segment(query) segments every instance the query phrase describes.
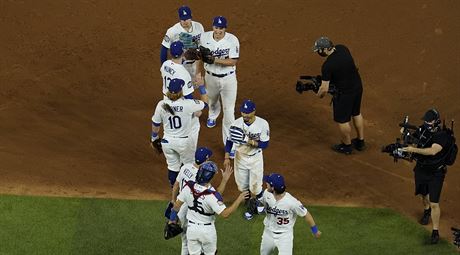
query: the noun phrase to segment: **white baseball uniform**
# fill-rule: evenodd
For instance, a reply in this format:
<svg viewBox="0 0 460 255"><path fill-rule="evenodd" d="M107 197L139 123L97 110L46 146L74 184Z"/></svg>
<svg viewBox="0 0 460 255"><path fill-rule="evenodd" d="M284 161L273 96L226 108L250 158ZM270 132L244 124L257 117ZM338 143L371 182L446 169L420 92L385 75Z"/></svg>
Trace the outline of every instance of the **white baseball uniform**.
<svg viewBox="0 0 460 255"><path fill-rule="evenodd" d="M221 111L220 98L222 102L223 114L223 119L222 132L224 146L227 139L228 131L231 124L235 120L234 111L237 92L236 66L225 66L217 64L210 64L204 63L204 69L206 70L205 79L209 100L209 118L215 120L217 119ZM239 41L237 37L230 33L226 32L224 36L221 40L217 41L213 38L213 31L207 31L201 37L201 45L210 49L214 57L221 59L239 59Z"/></svg>
<svg viewBox="0 0 460 255"><path fill-rule="evenodd" d="M163 99L157 104L154 115L152 117L152 122L158 124L163 123L164 134L161 142L163 150L169 170L175 172L179 172L181 164L190 163L194 161L194 152L192 142L190 138L192 117L195 112L203 110L205 106L204 101L181 98L173 102L171 99ZM168 104L174 111L174 115L165 110L163 106L164 104Z"/></svg>
<svg viewBox="0 0 460 255"><path fill-rule="evenodd" d="M185 186L179 195L177 199L187 204L188 208L186 218L188 219L187 232L187 244L190 255L198 255L202 252L206 255L214 255L217 248L217 235L214 223L215 221L215 213L220 214L226 207L222 200L221 196L212 186L206 187L195 183L193 186L194 191L202 194L195 197L194 196L189 185Z"/></svg>
<svg viewBox="0 0 460 255"><path fill-rule="evenodd" d="M264 230L261 243L260 252L261 255L268 255L272 253L276 247L281 255L292 255L293 243L294 235L293 228L295 224L297 216L305 217L308 212L301 202L287 192L285 192L283 197L277 202L273 194L265 190L261 199L258 199L265 205L266 215L264 222Z"/></svg>
<svg viewBox="0 0 460 255"><path fill-rule="evenodd" d="M182 90L184 96L193 95L194 89L191 77L189 73L183 65L175 63L171 60L166 60L162 65L160 69L162 77L163 85L163 91L164 99L167 99L166 94L168 91L168 85L171 80L176 78L184 80L185 84ZM200 129L200 125L199 118L194 116L192 119L192 132L191 137L194 151L196 150L199 134Z"/></svg>
<svg viewBox="0 0 460 255"><path fill-rule="evenodd" d="M234 169L235 180L239 190L242 191L248 190L257 195L262 191L264 166L262 149L245 144L238 144L234 143L235 150ZM261 117L256 116L254 122L248 126L241 116L230 125L240 127L248 138L260 142L268 142L270 138L269 123Z"/></svg>
<svg viewBox="0 0 460 255"><path fill-rule="evenodd" d="M195 181L196 175L199 168L193 163L183 164L176 179L179 184L179 194L187 184L187 182L191 181ZM186 216L188 210L188 206L184 203L181 207L177 215L181 223L182 227L184 231L181 235L182 241L182 246L181 255L188 255L187 237L186 236L188 222Z"/></svg>
<svg viewBox="0 0 460 255"><path fill-rule="evenodd" d="M169 49L172 42L179 40L180 33L187 33L192 35L194 41L198 43L200 42L201 35L205 32L202 24L198 22L192 21L192 25L190 31L185 30L180 24L180 21L168 29L162 43L163 46ZM184 66L193 78L196 74L196 69L197 69L195 61L191 60L187 60L184 64Z"/></svg>

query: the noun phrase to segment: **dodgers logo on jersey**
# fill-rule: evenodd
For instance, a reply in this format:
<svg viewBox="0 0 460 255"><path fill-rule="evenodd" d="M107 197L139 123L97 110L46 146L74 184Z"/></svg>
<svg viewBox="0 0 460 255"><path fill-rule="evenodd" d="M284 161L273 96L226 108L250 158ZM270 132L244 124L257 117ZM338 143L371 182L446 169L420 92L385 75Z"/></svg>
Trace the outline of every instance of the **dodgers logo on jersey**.
<svg viewBox="0 0 460 255"><path fill-rule="evenodd" d="M229 48L225 49L221 49L217 48L215 51L211 51L212 55L216 57L227 57L229 54L230 49Z"/></svg>
<svg viewBox="0 0 460 255"><path fill-rule="evenodd" d="M261 133L249 133L248 135L250 139L255 140L260 140Z"/></svg>
<svg viewBox="0 0 460 255"><path fill-rule="evenodd" d="M268 206L267 211L267 213L272 214L276 216L286 216L290 213L287 210L279 209L275 206L276 207L272 207Z"/></svg>

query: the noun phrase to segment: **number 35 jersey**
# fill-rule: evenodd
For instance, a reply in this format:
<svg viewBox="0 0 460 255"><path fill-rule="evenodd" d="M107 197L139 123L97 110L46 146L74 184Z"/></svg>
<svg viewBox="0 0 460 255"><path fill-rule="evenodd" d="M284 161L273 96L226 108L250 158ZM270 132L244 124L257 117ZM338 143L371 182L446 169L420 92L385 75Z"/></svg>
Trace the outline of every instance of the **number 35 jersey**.
<svg viewBox="0 0 460 255"><path fill-rule="evenodd" d="M159 102L156 107L154 115L152 117L152 122L158 124L163 123L164 135L165 138L172 137L179 138L184 138L190 135L191 131L191 123L194 112L200 111L204 109L205 105L204 101L191 99L185 99L183 97L175 101L168 99L164 99ZM174 112L173 114L166 110L165 104L169 105Z"/></svg>
<svg viewBox="0 0 460 255"><path fill-rule="evenodd" d="M280 200L276 201L274 195L266 190L260 200L265 206L266 214L264 221L265 228L273 232L285 232L292 231L294 225L296 220L297 216L304 217L308 212L306 208L302 204L302 203L286 191L285 194Z"/></svg>

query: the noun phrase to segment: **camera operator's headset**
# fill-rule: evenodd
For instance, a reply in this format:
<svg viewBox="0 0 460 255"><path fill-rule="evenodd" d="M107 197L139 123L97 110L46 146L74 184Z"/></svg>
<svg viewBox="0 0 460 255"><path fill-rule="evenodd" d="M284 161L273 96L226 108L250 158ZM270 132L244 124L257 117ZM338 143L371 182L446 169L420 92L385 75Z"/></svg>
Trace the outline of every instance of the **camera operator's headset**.
<svg viewBox="0 0 460 255"><path fill-rule="evenodd" d="M438 111L434 108L431 109L426 112L429 113L427 112L432 112L434 114L435 120L435 126L439 126L441 123L440 115Z"/></svg>

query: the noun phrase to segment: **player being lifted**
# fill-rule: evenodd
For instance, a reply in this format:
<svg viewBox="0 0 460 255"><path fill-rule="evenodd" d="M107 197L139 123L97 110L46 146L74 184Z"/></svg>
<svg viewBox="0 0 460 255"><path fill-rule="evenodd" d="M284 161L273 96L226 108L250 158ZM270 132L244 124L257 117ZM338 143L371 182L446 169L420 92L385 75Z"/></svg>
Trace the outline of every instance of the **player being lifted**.
<svg viewBox="0 0 460 255"><path fill-rule="evenodd" d="M184 99L182 89L185 83L182 79L172 79L169 83L167 95L167 99L163 99L157 104L154 115L152 117L152 126L151 143L156 148L161 147L164 153L168 168L168 177L171 187L175 182L179 171L182 164L192 163L194 151L190 137L191 133L191 123L192 117L195 112L200 111L207 107L207 94L202 79L197 80L200 84L201 100ZM160 141L158 134L161 124L163 124L163 137ZM161 140L161 146L159 145Z"/></svg>
<svg viewBox="0 0 460 255"><path fill-rule="evenodd" d="M245 100L241 106L240 111L242 116L233 122L229 130L229 137L226 142L224 166L231 165L230 157L232 146L236 150L234 159L235 179L239 191L249 190L255 196L260 197L262 194L263 176L264 168L263 155L262 151L268 147L270 136L269 125L267 121L255 115L256 113L256 107L254 102L250 100ZM245 212L244 216L247 220L251 220L253 216L250 212Z"/></svg>
<svg viewBox="0 0 460 255"><path fill-rule="evenodd" d="M311 231L316 238L320 238L321 234L312 216L299 200L298 200L289 193L285 191L286 188L283 176L277 173L273 173L264 177L267 187L263 195L259 201L265 205L266 216L264 220L264 229L260 249L260 255L270 255L277 247L279 254L288 255L292 255L294 234L293 229L297 216L303 217L307 223L311 227Z"/></svg>

